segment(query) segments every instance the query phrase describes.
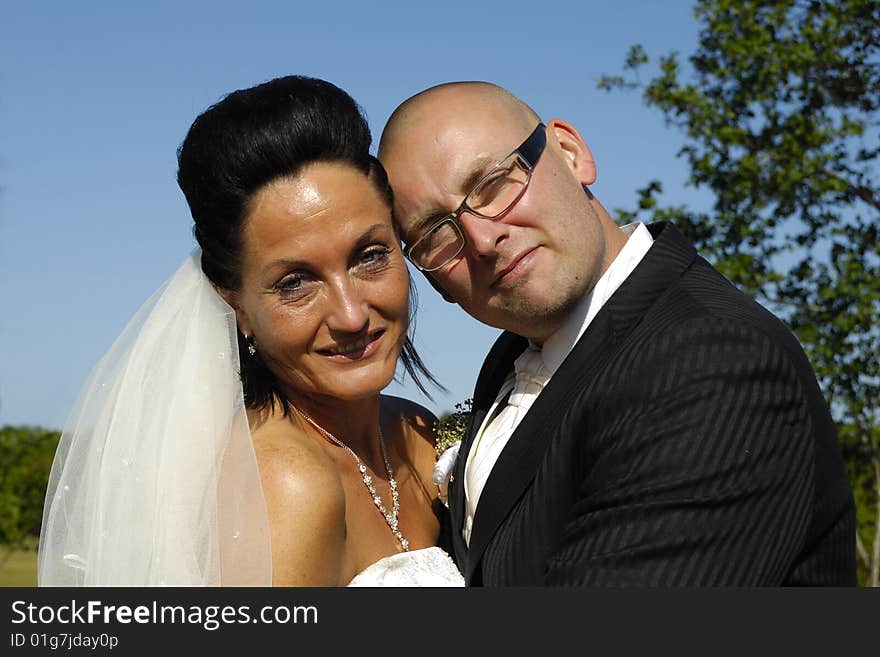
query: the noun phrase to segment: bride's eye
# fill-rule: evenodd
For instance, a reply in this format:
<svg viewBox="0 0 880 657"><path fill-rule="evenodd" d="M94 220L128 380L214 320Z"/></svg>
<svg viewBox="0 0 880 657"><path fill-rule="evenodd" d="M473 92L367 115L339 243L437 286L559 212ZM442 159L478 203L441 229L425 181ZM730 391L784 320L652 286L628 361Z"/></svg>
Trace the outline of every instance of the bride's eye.
<svg viewBox="0 0 880 657"><path fill-rule="evenodd" d="M301 297L308 293L312 281L305 275L301 273L294 273L283 278L276 283L275 288L282 296L289 297Z"/></svg>
<svg viewBox="0 0 880 657"><path fill-rule="evenodd" d="M370 271L383 268L388 263L390 256L391 250L384 246L373 246L361 252L357 259L357 264L364 267Z"/></svg>

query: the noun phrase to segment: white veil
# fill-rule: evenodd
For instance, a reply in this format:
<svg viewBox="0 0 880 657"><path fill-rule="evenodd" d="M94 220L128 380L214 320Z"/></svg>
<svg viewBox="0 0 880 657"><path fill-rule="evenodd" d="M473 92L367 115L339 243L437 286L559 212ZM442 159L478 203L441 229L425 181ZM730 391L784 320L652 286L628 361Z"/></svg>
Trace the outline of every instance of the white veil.
<svg viewBox="0 0 880 657"><path fill-rule="evenodd" d="M64 427L49 479L39 550L38 581L39 586L271 586L271 556L267 513L243 401L234 313L215 291L200 269L201 250L196 250L167 282L143 305L89 376Z"/></svg>

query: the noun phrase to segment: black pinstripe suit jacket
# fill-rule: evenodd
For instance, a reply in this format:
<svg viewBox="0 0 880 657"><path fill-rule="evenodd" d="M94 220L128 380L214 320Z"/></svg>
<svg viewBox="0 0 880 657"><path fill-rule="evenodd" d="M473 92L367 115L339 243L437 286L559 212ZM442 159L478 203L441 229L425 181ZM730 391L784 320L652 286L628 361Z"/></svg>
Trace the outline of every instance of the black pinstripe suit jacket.
<svg viewBox="0 0 880 657"><path fill-rule="evenodd" d="M795 337L779 320L741 293L707 263L672 225L651 225L655 242L645 258L603 307L510 438L486 484L475 516L469 550L460 535L464 516L464 464L475 433L526 341L508 332L501 335L485 361L475 389L472 415L450 487L451 538L455 556L470 585L704 586L854 585L855 581L854 506L830 414L811 367Z"/></svg>

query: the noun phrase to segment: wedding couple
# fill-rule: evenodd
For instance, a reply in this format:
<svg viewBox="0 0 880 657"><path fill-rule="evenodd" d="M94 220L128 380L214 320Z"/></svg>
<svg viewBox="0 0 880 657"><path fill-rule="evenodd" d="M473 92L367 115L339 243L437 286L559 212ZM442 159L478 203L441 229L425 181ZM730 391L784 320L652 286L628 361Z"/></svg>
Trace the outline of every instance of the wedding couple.
<svg viewBox="0 0 880 657"><path fill-rule="evenodd" d="M592 154L575 128L562 119L543 121L519 99L489 83L451 83L429 89L405 101L390 118L373 158L369 129L355 101L331 83L293 75L232 93L197 117L179 150L179 182L193 215L199 248L139 312L91 375L65 428L49 482L39 556L39 585L461 586L560 585L616 586L854 584L854 507L828 410L801 346L778 320L734 289L670 224L618 226L587 188L597 177ZM401 364L416 381L434 381L409 339L409 284L406 257L444 297L487 325L504 329L480 371L464 441L435 464L434 417L412 402L380 394Z"/></svg>

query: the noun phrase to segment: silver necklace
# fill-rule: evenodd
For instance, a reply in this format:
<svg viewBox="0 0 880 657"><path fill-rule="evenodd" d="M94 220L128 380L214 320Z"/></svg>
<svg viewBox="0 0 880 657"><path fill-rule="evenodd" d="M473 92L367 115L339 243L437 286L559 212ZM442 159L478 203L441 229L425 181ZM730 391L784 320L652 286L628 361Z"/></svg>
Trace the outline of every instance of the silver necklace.
<svg viewBox="0 0 880 657"><path fill-rule="evenodd" d="M385 469L389 482L392 498L392 511L388 512L377 490L374 485L365 465L354 451L294 405L293 407L296 411L311 425L324 436L338 446L343 448L351 454L355 460L365 486L371 494L373 502L384 518L394 536L396 537L404 551L409 551L409 543L400 530L398 521L399 509L399 497L398 486L393 474L387 454L384 438L379 426L379 440Z"/></svg>

